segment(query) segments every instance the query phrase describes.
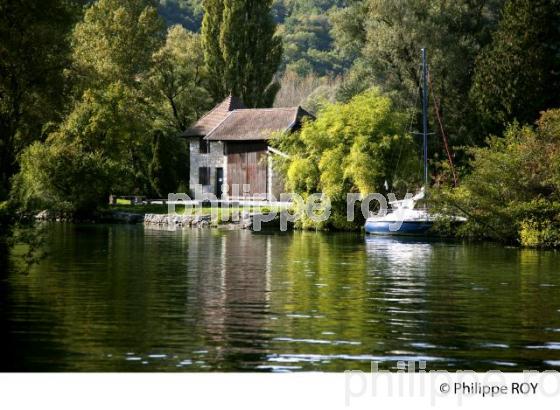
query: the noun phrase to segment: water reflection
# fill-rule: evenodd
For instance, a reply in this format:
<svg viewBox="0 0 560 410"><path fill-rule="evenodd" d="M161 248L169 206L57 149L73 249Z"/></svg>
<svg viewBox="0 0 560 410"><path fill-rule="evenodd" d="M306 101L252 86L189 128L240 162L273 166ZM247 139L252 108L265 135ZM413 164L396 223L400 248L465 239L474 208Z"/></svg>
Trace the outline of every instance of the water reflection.
<svg viewBox="0 0 560 410"><path fill-rule="evenodd" d="M49 235L50 256L25 277L2 265L7 279L0 283L0 335L9 353L0 358L0 370L131 371L272 371L369 369L371 359L381 362L381 367L394 368L399 360L427 360L429 369L499 369L557 368L560 339L560 256L552 252L521 251L493 245L474 245L372 237L364 240L363 235L306 233L258 235L243 231L189 230L171 232L134 226L81 226L54 224Z"/></svg>
<svg viewBox="0 0 560 410"><path fill-rule="evenodd" d="M379 271L391 273L405 274L426 273L433 249L433 244L423 239L418 238L366 236L365 243L369 261L374 266L378 265ZM386 267L390 267L389 271Z"/></svg>

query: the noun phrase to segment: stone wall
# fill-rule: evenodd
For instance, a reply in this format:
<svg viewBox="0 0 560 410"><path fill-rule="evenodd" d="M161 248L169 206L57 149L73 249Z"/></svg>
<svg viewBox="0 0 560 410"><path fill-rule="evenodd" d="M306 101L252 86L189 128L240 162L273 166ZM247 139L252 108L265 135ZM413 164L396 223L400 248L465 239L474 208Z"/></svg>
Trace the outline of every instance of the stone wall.
<svg viewBox="0 0 560 410"><path fill-rule="evenodd" d="M202 196L207 193L216 194L217 190L216 183L216 168L223 168L223 184L227 183L227 157L224 153L224 143L220 141L209 141L209 153L200 153L200 138L194 137L189 140L190 150L190 188L193 195L193 199L203 199ZM271 199L271 193L278 201L280 198L280 194L284 192L284 182L282 177L273 168L272 163L274 155L268 152L267 159L268 163L267 182L267 199ZM199 184L199 167L210 167L210 184L200 187ZM222 199L228 199L228 195L224 194Z"/></svg>
<svg viewBox="0 0 560 410"><path fill-rule="evenodd" d="M220 141L209 141L209 153L200 153L200 140L198 137L190 138L190 187L195 199L206 193L211 193L215 194L217 192L216 181L216 168L223 168L224 181L227 181L227 158L224 154L224 144ZM199 184L199 167L210 167L210 184L200 187Z"/></svg>

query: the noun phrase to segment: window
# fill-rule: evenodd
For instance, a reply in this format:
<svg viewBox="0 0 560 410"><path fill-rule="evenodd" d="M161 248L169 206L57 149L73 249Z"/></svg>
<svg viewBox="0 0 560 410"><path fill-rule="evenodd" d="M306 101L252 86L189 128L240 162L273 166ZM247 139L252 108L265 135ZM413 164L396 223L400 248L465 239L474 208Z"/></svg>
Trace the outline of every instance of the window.
<svg viewBox="0 0 560 410"><path fill-rule="evenodd" d="M205 186L211 185L210 184L210 168L208 167L200 167L199 170L199 184Z"/></svg>
<svg viewBox="0 0 560 410"><path fill-rule="evenodd" d="M205 140L203 139L205 138L200 138L199 143L199 153L201 154L205 154L209 153L209 142Z"/></svg>

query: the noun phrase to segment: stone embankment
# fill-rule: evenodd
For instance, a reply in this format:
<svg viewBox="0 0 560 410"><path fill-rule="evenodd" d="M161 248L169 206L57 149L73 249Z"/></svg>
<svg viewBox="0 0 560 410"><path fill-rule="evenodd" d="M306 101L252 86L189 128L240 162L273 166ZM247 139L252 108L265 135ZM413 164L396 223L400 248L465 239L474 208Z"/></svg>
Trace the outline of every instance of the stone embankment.
<svg viewBox="0 0 560 410"><path fill-rule="evenodd" d="M78 220L59 215L46 211L42 211L34 217L40 221L65 222L118 223L122 223L133 224L142 223L147 226L184 228L188 227L195 228L216 227L230 229L253 229L253 219L260 214L255 214L247 212L242 212L237 221L212 221L211 215L179 215L157 214L146 214L117 211L101 213L93 216L89 219ZM279 219L275 217L274 221L258 223L262 228L279 227Z"/></svg>
<svg viewBox="0 0 560 410"><path fill-rule="evenodd" d="M156 214L145 214L143 221L145 225L166 226L187 227L198 228L222 226L233 227L243 229L250 229L252 222L251 216L248 214L243 214L239 221L230 221L226 222L216 221L213 222L210 215L178 215Z"/></svg>

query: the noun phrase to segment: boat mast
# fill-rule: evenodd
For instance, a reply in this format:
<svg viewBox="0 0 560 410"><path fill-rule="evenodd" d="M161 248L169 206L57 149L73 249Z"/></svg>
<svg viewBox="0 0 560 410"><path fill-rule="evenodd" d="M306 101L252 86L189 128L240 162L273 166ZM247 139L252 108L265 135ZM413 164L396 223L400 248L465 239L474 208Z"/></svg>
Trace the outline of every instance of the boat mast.
<svg viewBox="0 0 560 410"><path fill-rule="evenodd" d="M425 189L428 189L428 98L427 69L427 59L426 48L422 48L422 79L423 83L422 87L423 95L422 101L423 111L423 143L424 165L424 179Z"/></svg>

